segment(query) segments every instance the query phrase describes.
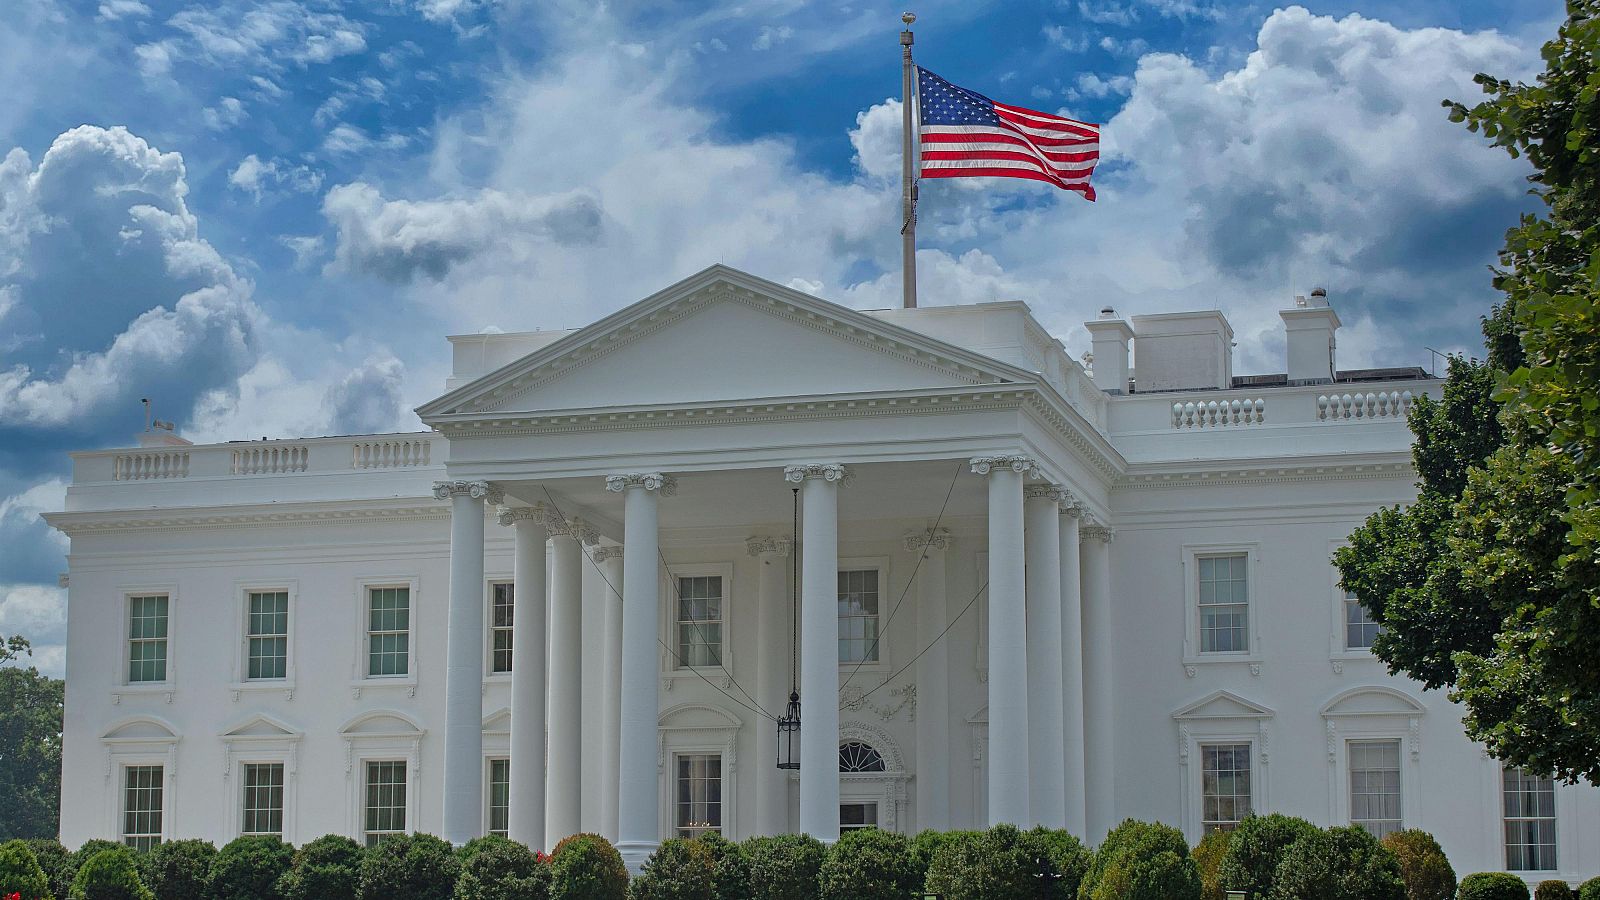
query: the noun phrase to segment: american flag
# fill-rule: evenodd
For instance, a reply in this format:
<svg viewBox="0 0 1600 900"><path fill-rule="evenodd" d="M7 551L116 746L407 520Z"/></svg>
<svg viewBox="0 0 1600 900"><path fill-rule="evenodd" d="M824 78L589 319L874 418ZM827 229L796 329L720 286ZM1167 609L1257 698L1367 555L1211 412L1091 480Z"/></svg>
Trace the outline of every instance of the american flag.
<svg viewBox="0 0 1600 900"><path fill-rule="evenodd" d="M1099 126L1016 106L999 103L973 91L955 85L918 66L922 178L991 176L1024 178L1045 181L1094 201L1096 195L1089 178L1098 159Z"/></svg>

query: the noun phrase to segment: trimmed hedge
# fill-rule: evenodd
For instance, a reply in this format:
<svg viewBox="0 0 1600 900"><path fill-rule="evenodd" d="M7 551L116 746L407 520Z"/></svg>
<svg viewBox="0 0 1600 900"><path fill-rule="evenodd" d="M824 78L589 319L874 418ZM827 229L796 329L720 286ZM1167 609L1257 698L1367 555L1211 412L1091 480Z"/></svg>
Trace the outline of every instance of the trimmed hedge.
<svg viewBox="0 0 1600 900"><path fill-rule="evenodd" d="M1398 861L1392 852L1384 848L1366 831L1358 827L1347 826L1309 832L1294 841L1283 853L1274 875L1270 897L1274 900L1404 900L1405 892Z"/></svg>
<svg viewBox="0 0 1600 900"><path fill-rule="evenodd" d="M1544 880L1538 884L1534 892L1534 900L1573 900L1577 893L1564 881L1553 880Z"/></svg>
<svg viewBox="0 0 1600 900"><path fill-rule="evenodd" d="M449 842L428 834L415 833L389 837L367 851L361 862L358 896L361 900L385 900L404 897L408 900L451 900L461 866Z"/></svg>
<svg viewBox="0 0 1600 900"><path fill-rule="evenodd" d="M566 838L557 844L551 855L550 900L626 900L630 876L620 854L605 838L594 834L578 834Z"/></svg>
<svg viewBox="0 0 1600 900"><path fill-rule="evenodd" d="M1025 833L1025 838L1036 843L1036 851L1047 857L1053 870L1046 880L1052 887L1044 896L1061 900L1077 900L1081 884L1093 862L1093 853L1076 837L1064 830L1050 829L1040 826Z"/></svg>
<svg viewBox="0 0 1600 900"><path fill-rule="evenodd" d="M749 868L751 893L750 900L817 900L819 893L819 873L827 852L820 841L808 835L781 835L746 839L741 846Z"/></svg>
<svg viewBox="0 0 1600 900"><path fill-rule="evenodd" d="M1441 847L1430 833L1415 828L1390 833L1380 842L1397 856L1400 866L1402 879L1405 883L1407 900L1455 900L1457 885L1457 877Z"/></svg>
<svg viewBox="0 0 1600 900"><path fill-rule="evenodd" d="M1031 900L1041 895L1041 886L1050 884L1057 876L1047 848L1039 839L1008 825L998 825L970 840L958 840L946 844L936 852L930 864L925 883L926 892L943 894L946 900Z"/></svg>
<svg viewBox="0 0 1600 900"><path fill-rule="evenodd" d="M1316 827L1306 820L1274 813L1266 816L1250 815L1245 817L1235 829L1220 868L1220 877L1224 891L1245 891L1247 900L1267 900L1271 892L1274 877L1281 855L1287 847L1302 836L1317 831Z"/></svg>
<svg viewBox="0 0 1600 900"><path fill-rule="evenodd" d="M211 888L211 867L218 851L210 841L194 839L161 842L149 852L140 856L141 875L146 884L160 900L209 900Z"/></svg>
<svg viewBox="0 0 1600 900"><path fill-rule="evenodd" d="M454 893L455 900L548 900L551 879L550 868L542 858L522 844L497 837L493 842L482 843L467 852L473 841L461 849L464 860Z"/></svg>
<svg viewBox="0 0 1600 900"><path fill-rule="evenodd" d="M922 885L911 857L909 841L902 835L873 828L845 832L828 852L819 872L821 900L855 900L866 897L888 900L916 900Z"/></svg>
<svg viewBox="0 0 1600 900"><path fill-rule="evenodd" d="M913 864L919 874L919 879L924 882L933 858L939 850L947 845L955 843L975 841L981 837L984 832L963 830L939 831L929 829L921 831L911 839L909 848Z"/></svg>
<svg viewBox="0 0 1600 900"><path fill-rule="evenodd" d="M31 849L24 840L14 839L0 845L0 897L8 897L14 894L19 894L22 900L54 900L50 892L48 879Z"/></svg>
<svg viewBox="0 0 1600 900"><path fill-rule="evenodd" d="M1231 842L1231 833L1223 831L1212 831L1207 833L1191 852L1200 875L1202 887L1201 900L1226 900L1220 877L1221 864Z"/></svg>
<svg viewBox="0 0 1600 900"><path fill-rule="evenodd" d="M139 877L137 860L132 851L121 845L112 845L108 848L97 850L78 867L67 900L155 900L155 896Z"/></svg>
<svg viewBox="0 0 1600 900"><path fill-rule="evenodd" d="M72 878L75 873L75 868L69 867L70 852L56 839L27 839L25 841L48 880L50 894L57 900L65 900L70 890Z"/></svg>
<svg viewBox="0 0 1600 900"><path fill-rule="evenodd" d="M713 894L716 900L748 900L752 894L750 868L739 846L714 832L705 832L695 841L705 849L711 861L712 868Z"/></svg>
<svg viewBox="0 0 1600 900"><path fill-rule="evenodd" d="M1578 889L1578 894L1579 900L1600 900L1600 877L1596 877L1584 882Z"/></svg>
<svg viewBox="0 0 1600 900"><path fill-rule="evenodd" d="M209 878L211 900L275 900L279 897L277 886L279 879L288 871L293 860L294 848L278 838L266 836L248 836L235 839L221 848L211 862Z"/></svg>
<svg viewBox="0 0 1600 900"><path fill-rule="evenodd" d="M350 838L340 835L325 835L306 844L296 851L290 868L279 880L277 890L282 900L323 900L327 898L346 898L356 896L360 888L361 864L366 852L362 846Z"/></svg>
<svg viewBox="0 0 1600 900"><path fill-rule="evenodd" d="M645 862L639 876L632 881L628 893L630 900L714 900L713 871L712 861L701 845L687 839L673 838L665 841Z"/></svg>
<svg viewBox="0 0 1600 900"><path fill-rule="evenodd" d="M1530 900L1530 896L1526 883L1519 877L1504 872L1473 873L1462 880L1458 892L1458 900Z"/></svg>
<svg viewBox="0 0 1600 900"><path fill-rule="evenodd" d="M50 875L52 883L52 893L60 900L70 896L77 872L93 856L105 850L128 850L124 844L101 839L92 839L85 842L76 850L68 854L56 871Z"/></svg>
<svg viewBox="0 0 1600 900"><path fill-rule="evenodd" d="M1128 819L1111 831L1096 853L1094 862L1080 888L1079 897L1083 900L1201 900L1201 882L1198 868L1182 833L1171 826Z"/></svg>

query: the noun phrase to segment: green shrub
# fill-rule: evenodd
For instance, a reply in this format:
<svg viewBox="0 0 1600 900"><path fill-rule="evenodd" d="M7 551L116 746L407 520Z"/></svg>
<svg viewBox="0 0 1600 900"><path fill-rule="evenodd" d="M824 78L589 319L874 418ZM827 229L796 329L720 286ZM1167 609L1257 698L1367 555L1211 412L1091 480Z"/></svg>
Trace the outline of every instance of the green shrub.
<svg viewBox="0 0 1600 900"><path fill-rule="evenodd" d="M820 894L822 900L855 900L866 897L888 900L914 900L921 887L911 858L909 841L902 835L874 828L848 831L829 849L819 872Z"/></svg>
<svg viewBox="0 0 1600 900"><path fill-rule="evenodd" d="M674 838L665 841L645 862L639 876L632 881L628 895L631 900L714 900L713 864L709 854L703 846L690 840Z"/></svg>
<svg viewBox="0 0 1600 900"><path fill-rule="evenodd" d="M933 858L937 852L948 844L975 841L982 837L983 831L938 831L929 829L922 831L910 840L910 856L920 879L924 882Z"/></svg>
<svg viewBox="0 0 1600 900"><path fill-rule="evenodd" d="M220 849L212 860L209 873L210 895L215 900L277 900L277 883L291 865L294 853L293 848L276 837L266 836L245 836L233 840Z"/></svg>
<svg viewBox="0 0 1600 900"><path fill-rule="evenodd" d="M416 833L389 837L365 853L361 863L358 896L362 900L388 900L393 897L409 900L450 900L461 867L451 845L442 839L426 834Z"/></svg>
<svg viewBox="0 0 1600 900"><path fill-rule="evenodd" d="M1530 896L1526 883L1519 877L1504 872L1472 873L1462 880L1458 892L1458 900L1529 900Z"/></svg>
<svg viewBox="0 0 1600 900"><path fill-rule="evenodd" d="M1400 866L1402 879L1406 887L1407 900L1455 900L1457 884L1456 875L1441 847L1430 833L1415 828L1390 833L1380 842L1397 856Z"/></svg>
<svg viewBox="0 0 1600 900"><path fill-rule="evenodd" d="M20 893L21 900L52 900L48 878L27 843L19 838L0 844L0 898Z"/></svg>
<svg viewBox="0 0 1600 900"><path fill-rule="evenodd" d="M210 885L210 868L217 853L215 846L207 840L187 839L160 843L140 858L141 877L154 894L161 900L208 900Z"/></svg>
<svg viewBox="0 0 1600 900"><path fill-rule="evenodd" d="M562 839L551 855L550 900L626 900L629 876L620 854L604 837L592 834L578 834Z"/></svg>
<svg viewBox="0 0 1600 900"><path fill-rule="evenodd" d="M38 864L46 876L49 884L49 893L58 900L66 900L75 870L69 867L70 852L56 839L28 839L24 841L33 853Z"/></svg>
<svg viewBox="0 0 1600 900"><path fill-rule="evenodd" d="M1565 881L1555 880L1546 880L1539 883L1534 892L1534 900L1572 900L1576 896L1575 892Z"/></svg>
<svg viewBox="0 0 1600 900"><path fill-rule="evenodd" d="M1049 859L1053 871L1042 879L1051 887L1042 896L1050 900L1076 900L1083 880L1092 864L1093 854L1078 838L1064 830L1049 829L1041 826L1024 833L1027 839L1034 842L1039 853Z"/></svg>
<svg viewBox="0 0 1600 900"><path fill-rule="evenodd" d="M1295 840L1281 855L1270 896L1274 900L1405 900L1405 890L1397 858L1366 831L1358 827L1346 826L1310 832Z"/></svg>
<svg viewBox="0 0 1600 900"><path fill-rule="evenodd" d="M929 867L925 884L925 891L942 894L949 900L1030 900L1041 895L1041 886L1053 881L1054 869L1046 848L1039 842L1010 825L997 825L972 840L958 840L947 843L935 853Z"/></svg>
<svg viewBox="0 0 1600 900"><path fill-rule="evenodd" d="M1596 877L1584 882L1578 889L1578 894L1579 900L1600 900L1600 877Z"/></svg>
<svg viewBox="0 0 1600 900"><path fill-rule="evenodd" d="M109 847L97 850L78 866L67 900L155 900L154 894L144 884L139 876L137 859L133 852L124 846L103 842Z"/></svg>
<svg viewBox="0 0 1600 900"><path fill-rule="evenodd" d="M807 835L781 835L750 838L741 845L749 867L752 900L815 900L819 895L819 873L826 851L821 842Z"/></svg>
<svg viewBox="0 0 1600 900"><path fill-rule="evenodd" d="M464 866L474 856L479 852L488 848L517 843L504 836L490 834L470 839L463 846L456 848L455 853L459 862Z"/></svg>
<svg viewBox="0 0 1600 900"><path fill-rule="evenodd" d="M1201 891L1199 872L1182 832L1170 826L1128 819L1110 832L1102 843L1080 889L1079 897L1083 900L1199 900Z"/></svg>
<svg viewBox="0 0 1600 900"><path fill-rule="evenodd" d="M472 841L459 854L464 858L454 894L455 900L548 900L551 877L549 866L524 845L507 839L498 838L493 841Z"/></svg>
<svg viewBox="0 0 1600 900"><path fill-rule="evenodd" d="M696 839L710 857L712 866L713 896L718 900L748 900L752 892L749 866L738 845L714 832L706 832Z"/></svg>
<svg viewBox="0 0 1600 900"><path fill-rule="evenodd" d="M1271 891L1273 877L1282 852L1299 837L1317 830L1315 826L1305 820L1274 813L1264 816L1249 815L1242 820L1234 831L1220 868L1220 880L1225 891L1245 891L1247 900L1266 900Z"/></svg>
<svg viewBox="0 0 1600 900"><path fill-rule="evenodd" d="M1212 831L1205 834L1200 842L1191 850L1191 856L1195 860L1202 884L1201 900L1226 900L1220 877L1220 871L1222 860L1230 844L1232 833L1224 831Z"/></svg>
<svg viewBox="0 0 1600 900"><path fill-rule="evenodd" d="M352 839L341 835L325 835L306 844L295 852L290 868L279 880L276 891L283 900L319 900L354 897L359 890L361 864L366 850Z"/></svg>

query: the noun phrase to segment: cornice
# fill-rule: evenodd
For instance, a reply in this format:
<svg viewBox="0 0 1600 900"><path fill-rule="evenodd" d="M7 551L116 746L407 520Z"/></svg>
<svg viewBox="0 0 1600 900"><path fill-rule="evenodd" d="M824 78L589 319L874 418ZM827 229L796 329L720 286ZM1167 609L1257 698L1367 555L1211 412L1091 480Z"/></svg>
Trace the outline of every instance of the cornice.
<svg viewBox="0 0 1600 900"><path fill-rule="evenodd" d="M326 502L215 507L184 507L163 509L57 512L43 515L50 525L70 536L127 531L188 531L220 527L305 526L381 522L449 521L451 513L449 505L416 498L395 501L365 501L344 499Z"/></svg>
<svg viewBox="0 0 1600 900"><path fill-rule="evenodd" d="M1167 488L1190 488L1198 486L1261 485L1383 479L1414 480L1415 471L1406 452L1375 455L1365 461L1344 463L1324 463L1297 465L1240 465L1238 461L1219 461L1214 468L1192 468L1182 471L1163 471L1146 469L1126 475L1113 486L1119 490L1155 490Z"/></svg>

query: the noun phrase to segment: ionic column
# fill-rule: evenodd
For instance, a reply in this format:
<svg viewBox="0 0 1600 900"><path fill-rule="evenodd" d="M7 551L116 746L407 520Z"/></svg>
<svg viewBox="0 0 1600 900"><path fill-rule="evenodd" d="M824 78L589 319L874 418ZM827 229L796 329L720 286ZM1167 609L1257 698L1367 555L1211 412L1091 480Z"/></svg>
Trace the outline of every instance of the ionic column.
<svg viewBox="0 0 1600 900"><path fill-rule="evenodd" d="M1063 668L1063 693L1064 735L1062 751L1066 791L1066 829L1075 835L1085 836L1087 828L1086 811L1084 685L1079 516L1082 508L1074 501L1064 501L1060 518L1059 542L1062 613L1061 641Z"/></svg>
<svg viewBox="0 0 1600 900"><path fill-rule="evenodd" d="M975 457L971 461L972 472L988 476L988 582L989 612L988 752L989 825L1008 824L1024 827L1030 823L1028 684L1024 540L1023 488L1025 478L1037 474L1035 461L1023 456Z"/></svg>
<svg viewBox="0 0 1600 900"><path fill-rule="evenodd" d="M499 524L515 528L510 741L511 799L508 820L509 837L537 850L548 850L545 840L547 641L546 512L543 506L506 508L499 514Z"/></svg>
<svg viewBox="0 0 1600 900"><path fill-rule="evenodd" d="M1025 488L1026 528L1026 601L1030 806L1033 823L1057 830L1067 827L1065 772L1061 757L1065 736L1063 688L1062 605L1059 532L1059 506L1066 493L1055 485L1031 485Z"/></svg>
<svg viewBox="0 0 1600 900"><path fill-rule="evenodd" d="M831 845L839 836L838 595L838 548L837 487L848 475L840 463L787 466L783 472L787 481L800 484L802 509L800 642L801 648L800 692L801 701L799 830Z"/></svg>
<svg viewBox="0 0 1600 900"><path fill-rule="evenodd" d="M1112 606L1109 555L1109 544L1113 536L1112 530L1090 520L1080 528L1083 539L1081 560L1083 601L1083 662L1086 687L1084 698L1084 719L1097 727L1087 732L1085 768L1087 823L1085 840L1092 844L1099 842L1115 823L1114 784L1113 703L1111 610Z"/></svg>
<svg viewBox="0 0 1600 900"><path fill-rule="evenodd" d="M658 647L660 621L658 567L659 546L657 496L675 493L676 482L658 473L635 473L606 476L606 489L624 494L623 605L618 787L619 810L618 849L630 871L636 874L660 843L657 760L659 709L658 680L661 656Z"/></svg>
<svg viewBox="0 0 1600 900"><path fill-rule="evenodd" d="M602 741L599 772L601 805L601 826L607 839L615 842L618 838L619 813L617 776L620 763L620 726L623 590L623 547L614 545L597 547L591 552L604 579L604 661L602 727Z"/></svg>
<svg viewBox="0 0 1600 900"><path fill-rule="evenodd" d="M442 837L459 846L482 833L483 781L482 700L484 675L484 582L485 500L499 503L499 494L485 481L443 481L434 483L435 498L451 500L450 588L447 623L446 698Z"/></svg>
<svg viewBox="0 0 1600 900"><path fill-rule="evenodd" d="M950 826L950 764L948 643L941 639L947 624L946 553L950 545L950 533L942 528L907 535L904 539L906 550L922 556L916 577L918 584L918 645L927 649L916 665L917 829L947 830Z"/></svg>
<svg viewBox="0 0 1600 900"><path fill-rule="evenodd" d="M757 671L756 694L760 706L775 716L783 714L791 687L792 648L789 638L793 623L793 613L788 590L790 557L793 542L791 537L756 536L747 539L747 551L758 561ZM775 724L764 720L757 728L757 760L755 768L756 814L755 835L777 835L788 832L788 783L784 771L776 768L777 743Z"/></svg>
<svg viewBox="0 0 1600 900"><path fill-rule="evenodd" d="M553 552L552 583L550 603L548 733L548 775L546 795L546 838L552 845L581 830L581 791L584 751L582 728L582 594L583 544L596 544L599 538L593 529L578 519L566 520L553 515L548 523Z"/></svg>

